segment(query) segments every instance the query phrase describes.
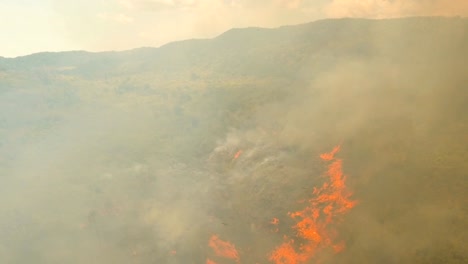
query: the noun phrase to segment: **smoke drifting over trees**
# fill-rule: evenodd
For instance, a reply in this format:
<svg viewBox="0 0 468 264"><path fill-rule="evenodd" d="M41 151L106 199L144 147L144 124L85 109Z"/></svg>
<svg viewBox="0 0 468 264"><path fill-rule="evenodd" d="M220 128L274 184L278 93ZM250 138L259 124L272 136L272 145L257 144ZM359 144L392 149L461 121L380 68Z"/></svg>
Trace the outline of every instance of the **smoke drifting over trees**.
<svg viewBox="0 0 468 264"><path fill-rule="evenodd" d="M288 238L297 238L296 222L287 213L302 212L314 189L323 186L329 164L319 157L340 145L335 157L341 161L347 187L357 204L333 224L333 238L343 243L343 250L322 249L312 259L333 263L467 263L467 173L468 167L468 91L468 20L460 18L406 18L383 20L346 19L319 21L307 24L269 29L252 28L231 30L213 39L176 42L159 48L146 48L120 52L90 53L85 52L43 53L12 59L0 58L0 263L211 263L269 263L272 252ZM217 245L229 242L238 252L232 259L217 256L210 243ZM301 263L314 263L309 258Z"/></svg>

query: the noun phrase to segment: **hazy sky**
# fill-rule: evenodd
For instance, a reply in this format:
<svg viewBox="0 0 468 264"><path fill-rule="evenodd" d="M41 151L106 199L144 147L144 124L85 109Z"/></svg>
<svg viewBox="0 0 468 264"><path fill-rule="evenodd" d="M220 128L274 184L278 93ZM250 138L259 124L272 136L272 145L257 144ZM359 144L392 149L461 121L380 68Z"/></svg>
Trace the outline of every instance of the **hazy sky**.
<svg viewBox="0 0 468 264"><path fill-rule="evenodd" d="M464 0L78 0L0 0L0 56L10 57L19 56L41 51L83 50L96 51L129 49L144 46L159 46L168 42L181 39L213 37L233 27L245 27L249 26L272 27L287 24L296 24L331 17L355 17L378 18L423 15L468 16L468 1Z"/></svg>

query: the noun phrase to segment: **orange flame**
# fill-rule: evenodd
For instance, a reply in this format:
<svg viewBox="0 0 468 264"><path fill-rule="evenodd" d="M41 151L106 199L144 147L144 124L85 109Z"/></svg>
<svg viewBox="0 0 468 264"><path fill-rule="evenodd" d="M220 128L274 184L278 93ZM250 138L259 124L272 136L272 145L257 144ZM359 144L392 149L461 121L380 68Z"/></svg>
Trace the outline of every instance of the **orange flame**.
<svg viewBox="0 0 468 264"><path fill-rule="evenodd" d="M324 153L319 156L324 160L329 161L334 159L334 155L340 150L340 146L339 145L335 147L332 151L328 153Z"/></svg>
<svg viewBox="0 0 468 264"><path fill-rule="evenodd" d="M206 264L217 264L217 263L211 260L212 259L207 259L206 262Z"/></svg>
<svg viewBox="0 0 468 264"><path fill-rule="evenodd" d="M342 171L342 159L335 159L335 154L340 150L340 146L336 146L330 153L326 153L319 155L324 161L333 161L328 167L326 174L328 181L324 183L320 188L314 188L313 194L313 198L308 200L308 206L300 211L289 213L291 218L300 220L292 227L296 230L297 237L306 241L301 245L297 251L294 246L294 240L290 240L277 247L271 254L269 259L276 264L296 264L303 263L313 258L318 250L323 248L330 247L336 252L341 252L344 248L344 243L335 243L336 236L336 232L331 224L335 222L336 218L347 212L356 205L356 201L349 200L352 194L346 189L345 182L346 178Z"/></svg>
<svg viewBox="0 0 468 264"><path fill-rule="evenodd" d="M340 151L340 146L336 146L331 152L319 155L323 161L331 161L326 172L327 180L320 188L314 188L312 194L312 198L304 201L308 204L303 210L294 212L288 214L291 218L297 220L296 224L292 227L296 232L296 237L302 242L299 246L295 245L294 239L290 239L285 236L285 242L273 250L268 259L276 264L298 264L305 263L315 257L317 251L326 248L331 248L336 254L345 249L344 241L336 242L337 237L337 233L333 225L343 214L347 212L355 206L357 202L350 199L352 193L347 190L345 183L346 178L342 171L342 160L334 157ZM229 242L219 239L217 235L213 235L209 241L209 245L213 250L216 256L236 261L236 263L240 263L239 255L234 245ZM276 227L279 225L279 218L273 218L270 223ZM216 264L216 262L208 258L205 264ZM242 152L240 149L235 155L234 159L238 158ZM278 227L274 230L278 233Z"/></svg>
<svg viewBox="0 0 468 264"><path fill-rule="evenodd" d="M277 218L273 218L271 222L270 223L274 225L278 225L279 221L279 219Z"/></svg>
<svg viewBox="0 0 468 264"><path fill-rule="evenodd" d="M277 233L279 230L278 226L279 222L279 219L277 218L273 218L271 222L269 223L274 226L276 227L272 230L272 231Z"/></svg>
<svg viewBox="0 0 468 264"><path fill-rule="evenodd" d="M242 150L240 150L236 152L233 158L234 160L238 158L239 158L240 154L241 156Z"/></svg>
<svg viewBox="0 0 468 264"><path fill-rule="evenodd" d="M286 242L285 242L275 249L271 255L270 256L270 260L277 264L296 264L301 263L298 261L303 261L303 256L297 253L295 249L293 248L294 240L290 240Z"/></svg>
<svg viewBox="0 0 468 264"><path fill-rule="evenodd" d="M209 245L214 251L217 256L230 259L236 260L236 262L239 262L239 255L234 245L227 241L222 241L224 240L219 239L217 235L213 235L210 239L209 241ZM207 263L212 260L207 259Z"/></svg>

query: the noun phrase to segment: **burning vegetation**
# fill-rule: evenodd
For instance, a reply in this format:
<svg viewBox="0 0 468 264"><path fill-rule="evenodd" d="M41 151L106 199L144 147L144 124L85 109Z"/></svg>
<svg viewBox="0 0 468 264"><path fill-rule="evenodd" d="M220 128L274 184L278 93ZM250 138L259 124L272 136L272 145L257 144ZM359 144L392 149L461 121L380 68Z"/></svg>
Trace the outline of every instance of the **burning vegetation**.
<svg viewBox="0 0 468 264"><path fill-rule="evenodd" d="M328 168L324 175L325 181L320 188L314 187L311 196L308 200L304 201L305 207L301 210L288 213L288 216L294 220L295 224L291 227L294 231L295 235L291 238L284 234L284 242L275 248L268 256L269 261L276 264L296 264L305 263L314 258L320 251L330 248L337 254L346 248L344 242L339 240L339 238L336 227L341 221L344 215L355 206L357 202L351 199L352 194L347 188L345 184L346 178L342 170L342 160L334 156L340 151L340 146L336 146L331 152L319 155L323 161L329 163ZM217 235L213 235L210 239L208 245L213 251L214 256L224 260L228 259L241 264L241 259L235 246L230 242L221 240ZM280 220L275 217L269 224L277 226ZM211 264L219 263L207 258L206 263ZM235 154L236 159L242 151L240 151ZM279 232L279 228L275 228L275 233Z"/></svg>

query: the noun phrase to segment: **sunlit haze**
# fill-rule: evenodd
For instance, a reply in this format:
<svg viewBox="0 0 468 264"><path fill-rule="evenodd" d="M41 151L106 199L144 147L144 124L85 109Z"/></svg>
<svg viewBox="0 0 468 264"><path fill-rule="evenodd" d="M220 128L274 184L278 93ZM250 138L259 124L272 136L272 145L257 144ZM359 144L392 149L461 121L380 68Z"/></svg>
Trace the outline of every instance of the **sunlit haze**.
<svg viewBox="0 0 468 264"><path fill-rule="evenodd" d="M171 41L194 38L211 38L233 27L276 27L281 25L302 23L330 17L354 17L377 18L432 15L443 16L468 15L468 1L460 0L436 0L432 1L404 0L387 1L383 0L276 0L113 0L1 0L0 5L0 56L13 57L44 51L84 50L90 51L123 50L147 46L156 47Z"/></svg>

